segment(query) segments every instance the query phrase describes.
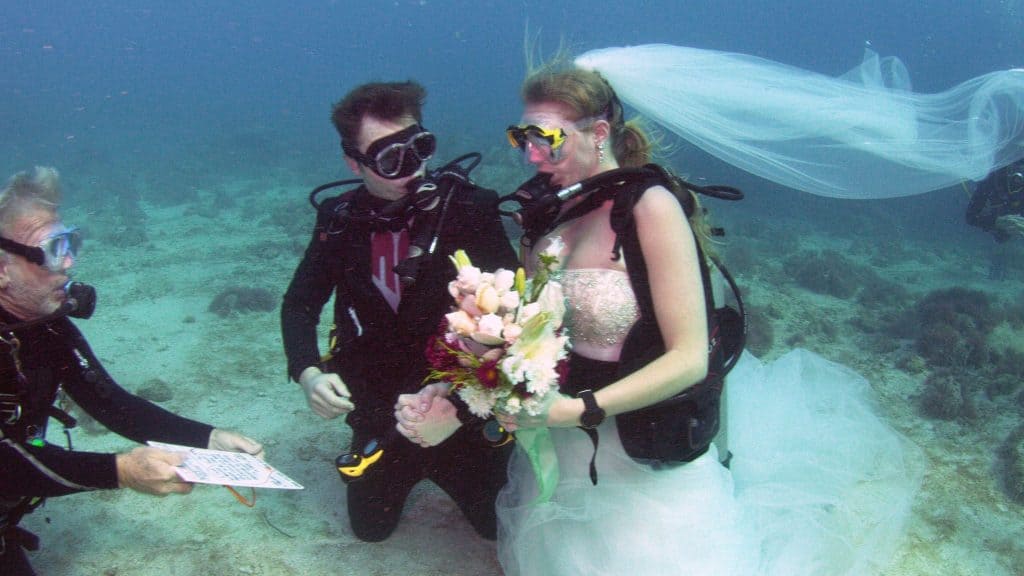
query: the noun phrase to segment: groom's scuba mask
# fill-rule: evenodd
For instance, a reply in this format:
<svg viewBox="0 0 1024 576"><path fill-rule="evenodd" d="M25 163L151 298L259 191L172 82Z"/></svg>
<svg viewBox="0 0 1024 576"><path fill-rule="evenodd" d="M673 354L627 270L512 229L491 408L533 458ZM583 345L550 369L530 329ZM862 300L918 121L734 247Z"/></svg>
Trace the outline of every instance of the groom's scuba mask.
<svg viewBox="0 0 1024 576"><path fill-rule="evenodd" d="M385 203L360 202L358 198L351 197L338 203L329 209L316 197L323 191L341 186L362 184L362 180L354 179L331 182L315 188L309 196L310 203L320 212L329 211L330 223L327 234L339 234L351 225L359 225L377 229L399 230L409 228L409 251L406 257L395 266L393 271L398 275L403 285L410 286L416 282L425 264L433 257L444 222L454 185L469 183L469 173L480 163L481 155L474 152L459 157L437 170L427 171L424 176L411 179L406 185L408 193L400 199Z"/></svg>

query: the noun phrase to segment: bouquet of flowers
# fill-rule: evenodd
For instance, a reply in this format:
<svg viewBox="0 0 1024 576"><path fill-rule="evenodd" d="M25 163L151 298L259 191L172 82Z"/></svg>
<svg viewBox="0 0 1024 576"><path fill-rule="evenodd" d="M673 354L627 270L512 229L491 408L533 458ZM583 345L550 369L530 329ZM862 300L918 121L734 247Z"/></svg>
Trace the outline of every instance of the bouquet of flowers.
<svg viewBox="0 0 1024 576"><path fill-rule="evenodd" d="M449 290L455 301L455 310L447 314L439 335L432 339L426 352L432 370L427 379L447 381L475 415L486 418L496 410L515 415L523 411L535 416L543 411L547 394L557 389L568 352L568 337L562 334L562 323L565 312L564 299L561 285L549 277L557 263L562 244L555 242L540 257L539 269L532 279L527 280L522 267L515 272L502 269L486 273L474 267L464 250L458 250L451 258L458 272L458 277L449 284Z"/></svg>

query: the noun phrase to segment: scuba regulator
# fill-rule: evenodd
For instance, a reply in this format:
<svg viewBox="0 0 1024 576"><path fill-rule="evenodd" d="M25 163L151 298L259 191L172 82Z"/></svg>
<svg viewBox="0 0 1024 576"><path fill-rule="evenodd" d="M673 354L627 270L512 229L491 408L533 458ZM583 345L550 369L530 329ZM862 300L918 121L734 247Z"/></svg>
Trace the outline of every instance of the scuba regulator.
<svg viewBox="0 0 1024 576"><path fill-rule="evenodd" d="M402 198L377 207L359 207L355 199L345 199L329 208L318 197L323 191L342 186L363 184L361 179L351 179L332 182L316 187L309 195L309 201L318 212L329 215L332 227L328 230L329 234L341 233L348 225L360 225L398 230L410 224L408 255L393 268L405 287L415 283L421 271L434 256L454 189L459 184L472 184L468 174L481 162L481 153L474 152L462 155L440 168L428 172L422 177L413 178L406 185L408 193Z"/></svg>
<svg viewBox="0 0 1024 576"><path fill-rule="evenodd" d="M0 332L6 333L49 322L64 316L81 319L89 319L96 308L96 291L93 286L79 282L69 281L63 288L66 295L65 301L53 312L45 316L36 319L8 325L0 325Z"/></svg>
<svg viewBox="0 0 1024 576"><path fill-rule="evenodd" d="M551 174L539 173L525 182L513 193L499 198L499 208L508 203L518 204L518 209L500 209L501 214L511 218L523 228L522 245L529 247L560 224L588 212L599 204L613 197L615 190L630 180L658 180L675 193L690 192L725 200L741 200L744 192L734 187L722 185L699 186L667 172L664 168L654 163L636 168L621 168L600 173L563 189L555 189L551 183ZM563 206L571 199L587 196L577 205L562 214Z"/></svg>

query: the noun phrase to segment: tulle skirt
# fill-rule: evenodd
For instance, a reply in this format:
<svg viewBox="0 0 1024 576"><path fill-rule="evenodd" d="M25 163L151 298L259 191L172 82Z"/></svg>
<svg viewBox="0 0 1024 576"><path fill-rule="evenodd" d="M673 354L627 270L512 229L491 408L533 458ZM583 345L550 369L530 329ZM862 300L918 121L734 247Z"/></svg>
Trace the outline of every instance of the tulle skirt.
<svg viewBox="0 0 1024 576"><path fill-rule="evenodd" d="M624 453L612 417L599 427L598 485L590 483L589 464L594 452L590 438L579 429L551 429L560 472L559 484L548 502L537 502L537 487L531 466L521 450L517 450L509 464L509 482L498 498L499 557L506 574L527 576L597 574L622 575L860 575L878 573L887 565L901 539L903 524L922 476L923 460L916 449L877 417L868 383L852 371L806 351L796 350L767 366L745 354L727 382L728 448L733 454L730 470L722 466L716 446L691 464L658 467L637 463Z"/></svg>

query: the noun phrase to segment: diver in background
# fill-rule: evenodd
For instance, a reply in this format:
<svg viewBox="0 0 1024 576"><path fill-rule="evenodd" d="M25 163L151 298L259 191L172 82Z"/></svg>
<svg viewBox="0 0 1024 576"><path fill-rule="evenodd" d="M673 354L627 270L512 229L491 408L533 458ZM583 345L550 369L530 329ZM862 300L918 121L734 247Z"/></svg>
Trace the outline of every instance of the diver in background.
<svg viewBox="0 0 1024 576"><path fill-rule="evenodd" d="M966 211L966 220L968 224L990 232L997 242L1003 243L1016 236L1024 236L1024 158L1023 158L991 173L977 185Z"/></svg>
<svg viewBox="0 0 1024 576"><path fill-rule="evenodd" d="M1016 237L1024 236L1024 157L1004 167L992 172L976 186L966 211L966 220L969 225L977 227L990 233L999 245L992 255L989 277L993 279L1002 279L1005 275L1005 265L1009 248L1003 245L1008 241Z"/></svg>
<svg viewBox="0 0 1024 576"><path fill-rule="evenodd" d="M95 303L94 291L86 285L69 282L80 241L77 229L64 226L57 211L60 200L59 177L53 168L36 168L33 172L16 174L0 192L0 575L9 576L35 575L24 550L38 550L38 538L17 524L48 497L92 490L126 488L153 495L191 492L192 484L182 481L174 471L184 456L150 447L138 447L127 453L114 454L76 451L62 447L47 441L46 432L50 416L61 422L66 431L75 425L74 419L60 408L59 395L65 393L82 409L113 432L138 442L154 441L262 455L262 445L244 436L181 417L124 390L110 377L68 315L88 319Z"/></svg>
<svg viewBox="0 0 1024 576"><path fill-rule="evenodd" d="M285 295L280 318L289 376L301 385L311 410L327 420L344 415L352 430L352 453L359 453L376 440L392 437L379 461L356 481L347 484L347 509L353 533L363 541L383 541L395 530L409 491L422 480L429 478L453 498L479 535L492 540L496 538L495 498L506 478L506 465L510 446L494 447L484 439L465 406L440 398L425 411L415 444L397 436L394 410L399 394L418 391L428 373L425 347L453 303L447 287L456 274L448 256L461 247L481 269L516 268L517 258L500 222L496 192L477 187L466 178L438 180L436 197L420 191L434 184L425 164L435 152L436 138L421 125L425 89L412 81L400 83L371 83L355 88L333 107L332 121L340 136L345 164L362 180L357 187L318 204L318 215L312 238ZM319 354L316 329L322 310L333 294L335 300L330 348L325 359ZM422 251L417 247L425 229L432 240Z"/></svg>

